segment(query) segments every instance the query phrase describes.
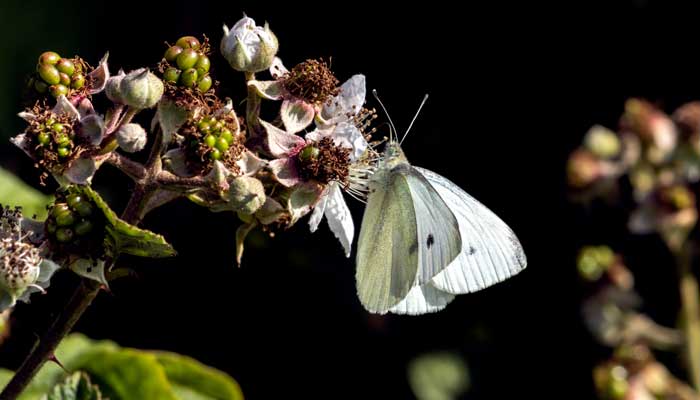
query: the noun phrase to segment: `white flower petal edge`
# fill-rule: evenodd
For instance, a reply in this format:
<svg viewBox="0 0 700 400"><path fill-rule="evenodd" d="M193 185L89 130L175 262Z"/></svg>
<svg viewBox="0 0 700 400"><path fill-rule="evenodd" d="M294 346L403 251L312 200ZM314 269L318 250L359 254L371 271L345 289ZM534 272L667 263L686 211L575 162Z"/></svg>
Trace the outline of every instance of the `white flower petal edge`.
<svg viewBox="0 0 700 400"><path fill-rule="evenodd" d="M323 199L324 203L324 214L328 223L329 227L344 248L346 257L350 257L352 243L354 235L354 225L351 214L343 197L339 183L333 182L328 185L327 192Z"/></svg>

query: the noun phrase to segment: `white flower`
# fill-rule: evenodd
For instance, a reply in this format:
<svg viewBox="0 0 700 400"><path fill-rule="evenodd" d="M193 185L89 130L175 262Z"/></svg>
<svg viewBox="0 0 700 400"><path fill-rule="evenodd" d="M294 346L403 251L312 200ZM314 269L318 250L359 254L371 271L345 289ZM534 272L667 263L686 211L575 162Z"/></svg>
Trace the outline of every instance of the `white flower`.
<svg viewBox="0 0 700 400"><path fill-rule="evenodd" d="M224 25L224 36L221 41L220 48L222 54L234 69L243 72L258 72L268 69L272 63L278 48L278 42L276 37L269 28L267 22L263 27L257 26L254 20L248 17L244 17L233 26L230 31L226 25Z"/></svg>

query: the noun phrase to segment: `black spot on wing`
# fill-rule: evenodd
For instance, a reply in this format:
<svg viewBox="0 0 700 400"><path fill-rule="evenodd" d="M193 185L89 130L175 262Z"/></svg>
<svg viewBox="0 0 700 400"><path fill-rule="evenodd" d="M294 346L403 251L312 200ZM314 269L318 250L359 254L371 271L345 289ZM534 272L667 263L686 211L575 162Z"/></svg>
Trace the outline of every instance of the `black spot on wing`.
<svg viewBox="0 0 700 400"><path fill-rule="evenodd" d="M414 241L413 242L409 249L409 254L413 254L413 253L417 252L418 248L418 240Z"/></svg>
<svg viewBox="0 0 700 400"><path fill-rule="evenodd" d="M476 249L472 246L469 246L468 251L468 255L472 255L476 253Z"/></svg>
<svg viewBox="0 0 700 400"><path fill-rule="evenodd" d="M429 234L427 238L427 242L426 243L428 248L430 248L434 243L434 238L432 234Z"/></svg>

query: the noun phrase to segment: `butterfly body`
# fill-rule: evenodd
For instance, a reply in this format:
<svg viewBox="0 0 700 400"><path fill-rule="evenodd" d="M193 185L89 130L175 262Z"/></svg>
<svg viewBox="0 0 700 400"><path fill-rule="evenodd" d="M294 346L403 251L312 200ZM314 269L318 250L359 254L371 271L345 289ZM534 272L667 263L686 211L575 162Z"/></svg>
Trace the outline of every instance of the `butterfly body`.
<svg viewBox="0 0 700 400"><path fill-rule="evenodd" d="M378 313L421 314L441 310L458 294L478 290L511 276L525 267L526 261L519 243L512 232L500 219L458 187L439 175L410 164L397 141L389 141L368 184L369 191L358 244L356 273L358 296L368 311Z"/></svg>

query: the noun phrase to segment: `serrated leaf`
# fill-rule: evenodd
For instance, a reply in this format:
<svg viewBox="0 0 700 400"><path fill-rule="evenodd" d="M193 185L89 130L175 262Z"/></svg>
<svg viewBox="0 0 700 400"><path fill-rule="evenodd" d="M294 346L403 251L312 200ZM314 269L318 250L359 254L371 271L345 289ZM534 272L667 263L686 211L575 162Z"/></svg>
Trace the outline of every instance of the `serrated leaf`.
<svg viewBox="0 0 700 400"><path fill-rule="evenodd" d="M111 240L112 250L116 253L121 253L144 257L151 257L155 258L166 257L170 257L176 255L174 248L167 242L163 236L144 229L139 228L128 223L120 219L96 191L86 186L80 188L96 205L103 213L107 221L106 230Z"/></svg>
<svg viewBox="0 0 700 400"><path fill-rule="evenodd" d="M46 195L26 184L19 178L7 170L0 168L0 204L12 206L22 206L24 215L30 216L36 215L38 219L44 219L47 214L46 206L52 202L51 196Z"/></svg>
<svg viewBox="0 0 700 400"><path fill-rule="evenodd" d="M166 352L153 352L166 374L180 400L214 400L218 399L237 400L244 398L240 387L236 381L226 374L218 370L205 365L191 358L174 353Z"/></svg>
<svg viewBox="0 0 700 400"><path fill-rule="evenodd" d="M103 398L98 386L91 383L89 376L83 372L77 372L67 378L63 383L56 385L50 393L42 397L42 400L101 400Z"/></svg>

